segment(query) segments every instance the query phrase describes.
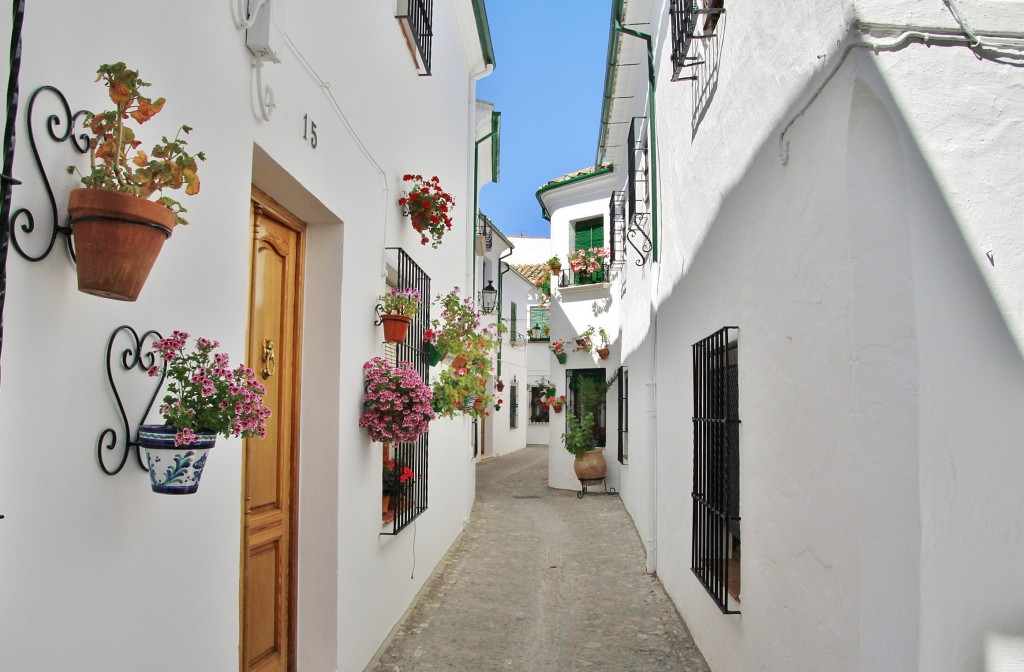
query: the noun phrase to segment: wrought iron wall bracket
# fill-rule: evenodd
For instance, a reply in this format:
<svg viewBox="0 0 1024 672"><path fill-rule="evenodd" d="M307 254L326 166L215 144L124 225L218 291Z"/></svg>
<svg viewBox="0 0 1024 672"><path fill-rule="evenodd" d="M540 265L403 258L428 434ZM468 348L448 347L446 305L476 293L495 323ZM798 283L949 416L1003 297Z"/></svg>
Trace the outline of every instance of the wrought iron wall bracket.
<svg viewBox="0 0 1024 672"><path fill-rule="evenodd" d="M378 303L375 307L375 311L377 318L374 323L374 326L381 326L383 323L383 303Z"/></svg>
<svg viewBox="0 0 1024 672"><path fill-rule="evenodd" d="M99 466L104 473L113 476L120 472L126 464L130 452L134 447L139 467L144 471L148 470L142 459L137 433L138 424L142 424L150 412L165 379L167 366L166 362L161 360L159 367L159 376L153 376L156 383L147 405L135 427L130 426L127 414L113 374L115 350L114 345L120 334L127 334L130 339L125 348L120 351L120 362L121 370L128 372L136 370L148 375L148 371L158 366L156 353L150 351L145 353L141 352L147 341L163 338L156 330L147 331L140 336L131 326L122 325L111 334L106 347L106 364L107 378L120 415L123 434L123 440L119 439L118 431L109 426L100 433L96 446L96 453ZM113 452L120 449L117 465L111 469L104 460L104 452Z"/></svg>
<svg viewBox="0 0 1024 672"><path fill-rule="evenodd" d="M49 202L50 212L48 241L45 237L46 245L40 254L33 254L26 251L19 240L19 234L29 235L36 232L36 219L32 212L25 208L19 208L12 213L10 220L10 239L19 255L31 262L37 262L46 258L54 247L58 234L65 236L69 254L73 261L75 256L71 240L71 226L67 224L62 225L59 220L55 196L40 155L34 129L35 109L37 101L42 94L49 93L55 96L60 106L59 114L50 114L46 119L46 129L51 140L58 144L70 141L72 148L79 154L87 154L89 147L88 135L84 133L75 136L74 129L80 118L86 117L90 112L82 110L72 113L70 105L61 91L49 84L35 90L29 100L26 117L29 143L36 166L42 180Z"/></svg>

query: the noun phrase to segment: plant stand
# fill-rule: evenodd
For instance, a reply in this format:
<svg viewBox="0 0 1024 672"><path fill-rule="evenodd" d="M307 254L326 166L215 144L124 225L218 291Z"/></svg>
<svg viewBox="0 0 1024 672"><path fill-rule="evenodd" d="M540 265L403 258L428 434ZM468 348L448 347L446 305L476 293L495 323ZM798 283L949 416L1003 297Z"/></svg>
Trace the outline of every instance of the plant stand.
<svg viewBox="0 0 1024 672"><path fill-rule="evenodd" d="M588 487L600 485L604 488L604 494L611 495L616 495L617 491L613 488L609 489L606 482L606 477L599 477L601 478L587 479L580 479L581 489L576 495L578 499L582 499L588 492Z"/></svg>

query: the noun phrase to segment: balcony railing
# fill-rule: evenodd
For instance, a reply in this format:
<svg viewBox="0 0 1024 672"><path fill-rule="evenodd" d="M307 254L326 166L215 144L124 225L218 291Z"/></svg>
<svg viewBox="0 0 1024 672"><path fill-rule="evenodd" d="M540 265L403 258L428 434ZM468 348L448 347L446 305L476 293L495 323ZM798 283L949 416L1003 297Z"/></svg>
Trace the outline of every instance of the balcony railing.
<svg viewBox="0 0 1024 672"><path fill-rule="evenodd" d="M398 0L396 16L401 22L407 38L418 54L418 66L420 70L420 74L426 76L431 74L432 20L432 8L433 0Z"/></svg>
<svg viewBox="0 0 1024 672"><path fill-rule="evenodd" d="M561 288L605 283L610 281L610 267L607 262L602 265L600 269L592 273L576 273L571 270L564 270L560 273L558 285Z"/></svg>

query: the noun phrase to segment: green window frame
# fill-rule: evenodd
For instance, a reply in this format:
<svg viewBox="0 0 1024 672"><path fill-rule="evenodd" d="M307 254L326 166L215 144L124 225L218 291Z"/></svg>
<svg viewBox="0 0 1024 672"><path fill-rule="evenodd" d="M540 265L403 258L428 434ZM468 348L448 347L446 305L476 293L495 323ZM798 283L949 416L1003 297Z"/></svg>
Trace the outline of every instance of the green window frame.
<svg viewBox="0 0 1024 672"><path fill-rule="evenodd" d="M517 305L515 302L511 302L510 309L510 326L509 330L510 336L510 340L513 342L517 340Z"/></svg>
<svg viewBox="0 0 1024 672"><path fill-rule="evenodd" d="M582 220L574 224L574 250L582 250L604 247L604 220L602 216L597 218Z"/></svg>

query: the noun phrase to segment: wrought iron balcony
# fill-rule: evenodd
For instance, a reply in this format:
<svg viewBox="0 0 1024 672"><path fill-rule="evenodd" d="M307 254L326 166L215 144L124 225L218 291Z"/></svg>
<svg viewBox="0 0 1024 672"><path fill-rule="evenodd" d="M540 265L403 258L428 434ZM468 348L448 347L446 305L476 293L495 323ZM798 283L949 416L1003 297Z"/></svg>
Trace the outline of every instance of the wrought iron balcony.
<svg viewBox="0 0 1024 672"><path fill-rule="evenodd" d="M682 69L704 64L704 61L698 56L689 56L688 52L693 41L712 38L720 16L725 13L724 0L704 0L705 8L699 8L697 0L671 0L669 12L671 25L673 76L672 81L697 79L695 76L681 77ZM707 15L702 32L697 32L698 18L702 15Z"/></svg>
<svg viewBox="0 0 1024 672"><path fill-rule="evenodd" d="M558 285L561 288L590 285L610 282L610 265L606 262L596 271L592 273L578 273L571 270L564 270L560 273Z"/></svg>
<svg viewBox="0 0 1024 672"><path fill-rule="evenodd" d="M417 64L421 76L427 76L431 75L432 21L432 10L433 0L397 0L396 18L400 20L402 27L411 50L415 49L417 60Z"/></svg>

